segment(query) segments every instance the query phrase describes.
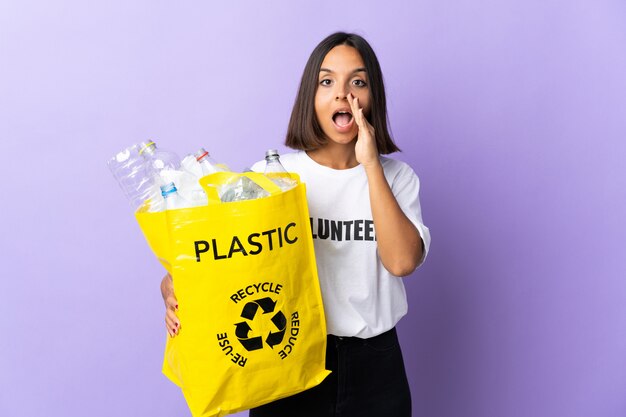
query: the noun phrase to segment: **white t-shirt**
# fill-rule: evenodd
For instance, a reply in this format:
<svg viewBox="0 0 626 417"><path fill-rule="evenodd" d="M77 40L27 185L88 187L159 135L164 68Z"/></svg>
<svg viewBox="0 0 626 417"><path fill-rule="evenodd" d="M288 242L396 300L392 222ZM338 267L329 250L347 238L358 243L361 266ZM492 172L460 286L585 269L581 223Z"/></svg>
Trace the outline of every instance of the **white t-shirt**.
<svg viewBox="0 0 626 417"><path fill-rule="evenodd" d="M281 155L280 160L287 171L297 173L306 185L307 196L319 276L329 334L340 336L372 337L391 329L407 311L407 299L402 279L391 274L385 269L378 255L370 203L367 177L364 168L360 165L350 169L336 170L319 164L302 151ZM431 237L428 228L423 225L418 194L420 185L418 177L407 163L380 156L386 178L396 199L407 218L415 225L421 236L424 244L424 255L428 252ZM253 171L264 172L265 161L259 161L252 167Z"/></svg>

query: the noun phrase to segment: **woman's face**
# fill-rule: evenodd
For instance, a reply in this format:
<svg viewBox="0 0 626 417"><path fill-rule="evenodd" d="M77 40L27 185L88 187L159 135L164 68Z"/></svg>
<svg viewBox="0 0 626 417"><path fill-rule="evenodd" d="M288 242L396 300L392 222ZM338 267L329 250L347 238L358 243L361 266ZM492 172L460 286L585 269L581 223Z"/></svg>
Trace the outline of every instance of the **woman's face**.
<svg viewBox="0 0 626 417"><path fill-rule="evenodd" d="M358 127L355 123L347 97L349 93L358 98L365 115L369 116L370 104L370 97L369 82L364 63L359 53L355 48L345 45L338 45L329 51L322 63L320 68L317 89L315 97L315 111L318 122L328 139L339 144L349 144L358 136Z"/></svg>

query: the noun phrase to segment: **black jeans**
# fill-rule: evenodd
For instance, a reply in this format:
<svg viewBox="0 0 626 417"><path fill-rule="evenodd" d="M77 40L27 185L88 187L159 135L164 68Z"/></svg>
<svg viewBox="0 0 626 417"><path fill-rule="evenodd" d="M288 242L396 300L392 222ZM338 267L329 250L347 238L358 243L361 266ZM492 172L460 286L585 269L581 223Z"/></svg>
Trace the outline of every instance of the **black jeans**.
<svg viewBox="0 0 626 417"><path fill-rule="evenodd" d="M411 417L411 404L410 391L395 328L378 336L368 339L328 336L326 367L332 372L320 385L296 395L250 410L249 417Z"/></svg>

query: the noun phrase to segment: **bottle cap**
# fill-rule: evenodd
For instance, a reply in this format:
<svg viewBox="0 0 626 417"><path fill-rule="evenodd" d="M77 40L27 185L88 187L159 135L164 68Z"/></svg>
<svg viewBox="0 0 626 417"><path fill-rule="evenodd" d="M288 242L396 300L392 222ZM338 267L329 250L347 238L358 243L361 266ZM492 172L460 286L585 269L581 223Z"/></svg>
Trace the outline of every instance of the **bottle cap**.
<svg viewBox="0 0 626 417"><path fill-rule="evenodd" d="M148 151L153 149L156 148L156 143L151 140L150 140L146 142L141 142L139 146L140 146L139 155L142 155L144 151Z"/></svg>
<svg viewBox="0 0 626 417"><path fill-rule="evenodd" d="M279 155L278 151L275 149L271 149L266 151L266 158L274 157L278 157Z"/></svg>
<svg viewBox="0 0 626 417"><path fill-rule="evenodd" d="M169 183L160 187L162 196L165 197L166 197L170 194L177 192L177 189L174 183L172 182Z"/></svg>
<svg viewBox="0 0 626 417"><path fill-rule="evenodd" d="M210 155L208 154L210 153L203 148L201 148L193 154L195 156L197 161L199 161L206 156Z"/></svg>

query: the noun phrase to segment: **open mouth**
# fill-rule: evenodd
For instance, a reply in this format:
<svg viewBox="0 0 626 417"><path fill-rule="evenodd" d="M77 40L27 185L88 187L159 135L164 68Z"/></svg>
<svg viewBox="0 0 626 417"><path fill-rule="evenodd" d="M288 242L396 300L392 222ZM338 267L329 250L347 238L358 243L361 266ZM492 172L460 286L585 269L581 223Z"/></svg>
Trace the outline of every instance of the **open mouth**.
<svg viewBox="0 0 626 417"><path fill-rule="evenodd" d="M335 112L332 117L334 123L339 127L346 127L350 125L353 119L351 112L342 110Z"/></svg>

